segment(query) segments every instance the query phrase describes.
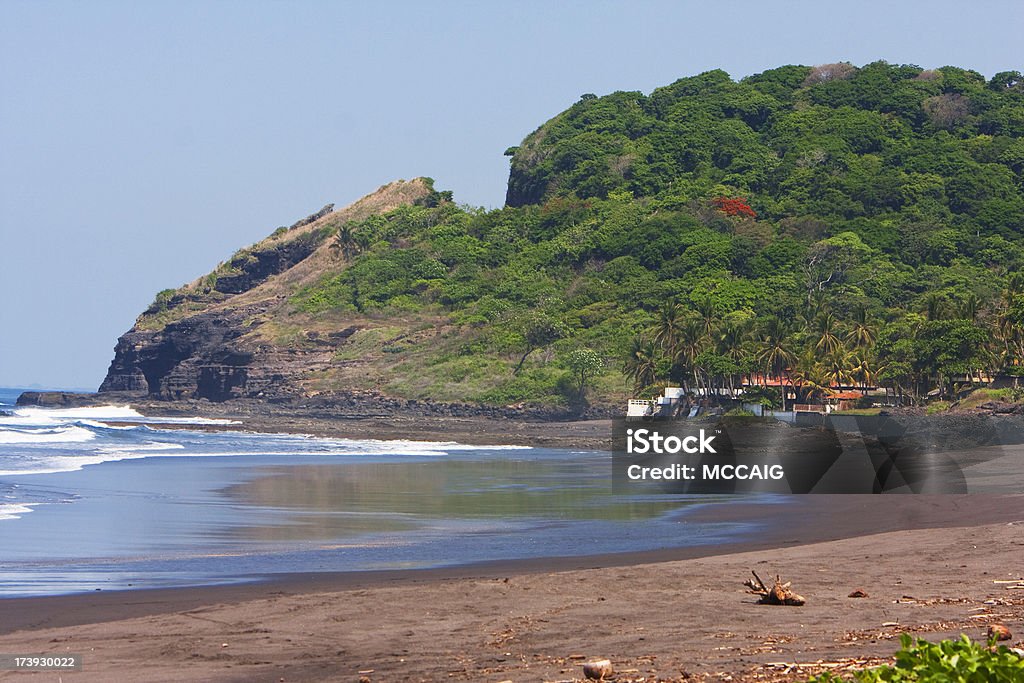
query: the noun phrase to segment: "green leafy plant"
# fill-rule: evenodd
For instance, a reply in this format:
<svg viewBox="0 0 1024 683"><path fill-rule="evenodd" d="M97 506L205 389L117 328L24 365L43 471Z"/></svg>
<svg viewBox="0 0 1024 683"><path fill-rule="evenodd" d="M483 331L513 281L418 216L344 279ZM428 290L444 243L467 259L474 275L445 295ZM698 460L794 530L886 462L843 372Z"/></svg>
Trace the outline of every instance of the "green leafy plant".
<svg viewBox="0 0 1024 683"><path fill-rule="evenodd" d="M957 640L948 640L932 643L922 639L914 640L909 634L902 634L901 639L902 648L895 655L895 664L878 667L854 673L851 677L842 677L829 673L810 679L810 683L839 683L845 681L864 683L1017 683L1024 680L1024 659L1004 646L985 646L972 641L964 634Z"/></svg>

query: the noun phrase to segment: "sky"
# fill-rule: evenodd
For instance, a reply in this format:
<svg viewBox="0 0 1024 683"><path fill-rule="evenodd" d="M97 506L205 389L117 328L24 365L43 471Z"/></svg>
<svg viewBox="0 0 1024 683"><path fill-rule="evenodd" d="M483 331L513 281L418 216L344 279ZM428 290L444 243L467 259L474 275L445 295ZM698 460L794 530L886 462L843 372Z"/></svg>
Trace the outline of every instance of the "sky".
<svg viewBox="0 0 1024 683"><path fill-rule="evenodd" d="M991 74L1024 68L1024 2L1001 2L666 2L459 2L165 1L139 2L0 0L0 385L95 389L104 377L116 340L161 289L178 286L206 273L236 250L332 202L340 207L397 178L434 177L438 189L452 189L457 202L496 208L503 203L509 164L502 152L584 94L651 89L719 67L738 78L785 64L866 63L880 59L930 68L951 64Z"/></svg>

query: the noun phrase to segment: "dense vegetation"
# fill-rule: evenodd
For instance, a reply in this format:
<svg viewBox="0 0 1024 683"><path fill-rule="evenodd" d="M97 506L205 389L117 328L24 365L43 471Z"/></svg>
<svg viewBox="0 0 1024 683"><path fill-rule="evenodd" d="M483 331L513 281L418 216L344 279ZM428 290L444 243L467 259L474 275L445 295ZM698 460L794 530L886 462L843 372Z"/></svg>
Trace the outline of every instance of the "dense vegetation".
<svg viewBox="0 0 1024 683"><path fill-rule="evenodd" d="M360 328L337 353L337 367L319 373L312 389L375 388L399 396L494 403L620 403L630 393L646 396L668 381L694 388L733 387L746 375L793 381L802 401L817 401L837 385L881 385L899 402L952 401L962 389L996 373L1021 374L1024 364L1024 95L1024 77L1011 71L990 78L952 66L930 70L882 63L786 66L736 81L719 70L684 79L650 93L620 92L603 97L587 95L513 147L506 207L490 211L454 204L452 195L415 180L415 204L319 225L315 231L281 229L190 285L161 293L136 326L149 331L224 302L297 264L306 269L302 278L283 277L273 295L288 308L250 323L261 344L300 345L347 326ZM748 392L754 400L779 403L778 390L764 385Z"/></svg>
<svg viewBox="0 0 1024 683"><path fill-rule="evenodd" d="M931 71L879 62L856 68L847 64L781 67L734 82L721 70L684 78L647 96L635 91L584 97L507 152L512 158L507 207L492 212L456 206L441 192L428 202L337 228L338 270L294 297L295 306L312 315L331 310L442 313L464 329L459 353L503 359L493 386L478 399L494 401L570 398L582 388L567 365L572 349L594 349L605 361L596 381L591 397L612 396L624 387L623 370L636 393L668 380L699 386L728 386L750 370L791 377L810 398L837 384L883 384L906 401L921 401L933 387L948 396L959 383L1000 371L1015 372L1024 357L1024 279L1016 275L1024 259L1024 79L1015 71L985 77L953 66Z"/></svg>

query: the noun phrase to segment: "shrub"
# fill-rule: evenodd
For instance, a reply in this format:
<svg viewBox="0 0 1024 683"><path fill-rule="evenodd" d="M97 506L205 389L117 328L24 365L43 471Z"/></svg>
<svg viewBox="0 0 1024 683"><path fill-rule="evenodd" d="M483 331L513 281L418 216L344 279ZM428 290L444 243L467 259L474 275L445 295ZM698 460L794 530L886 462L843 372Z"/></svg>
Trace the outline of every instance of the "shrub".
<svg viewBox="0 0 1024 683"><path fill-rule="evenodd" d="M1024 680L1024 659L1003 646L989 648L973 642L964 634L959 640L934 643L919 639L915 642L910 635L904 633L901 637L902 648L896 653L894 665L869 669L855 673L850 679L827 673L812 679L811 683L838 683L842 681L855 681L861 683L931 683L1019 681Z"/></svg>

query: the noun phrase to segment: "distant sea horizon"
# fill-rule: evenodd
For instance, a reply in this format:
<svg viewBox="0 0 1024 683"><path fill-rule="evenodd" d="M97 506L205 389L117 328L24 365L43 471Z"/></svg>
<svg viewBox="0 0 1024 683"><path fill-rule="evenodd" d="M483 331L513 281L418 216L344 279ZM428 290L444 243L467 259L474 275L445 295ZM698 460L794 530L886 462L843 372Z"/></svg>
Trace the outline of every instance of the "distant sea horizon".
<svg viewBox="0 0 1024 683"><path fill-rule="evenodd" d="M84 387L54 386L36 383L27 385L0 385L0 401L4 401L5 397L9 397L13 394L15 399L22 393L26 391L39 392L57 392L80 393L97 393L96 387Z"/></svg>

